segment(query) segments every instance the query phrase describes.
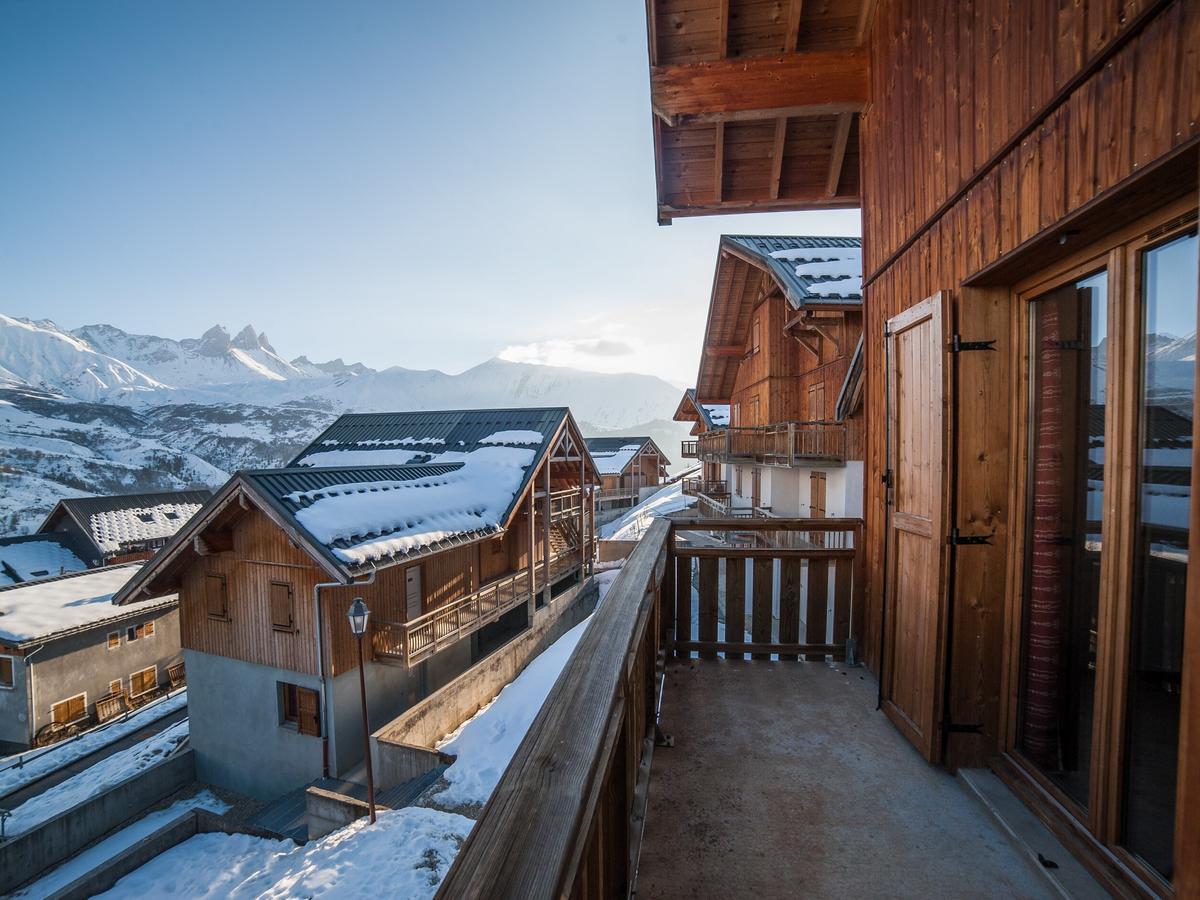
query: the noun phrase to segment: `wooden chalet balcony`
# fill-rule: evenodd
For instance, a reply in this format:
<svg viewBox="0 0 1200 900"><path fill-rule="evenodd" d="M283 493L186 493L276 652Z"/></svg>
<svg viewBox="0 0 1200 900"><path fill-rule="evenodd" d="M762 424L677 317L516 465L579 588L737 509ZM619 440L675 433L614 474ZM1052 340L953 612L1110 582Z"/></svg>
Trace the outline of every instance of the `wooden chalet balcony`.
<svg viewBox="0 0 1200 900"><path fill-rule="evenodd" d="M683 458L692 459L698 458L698 446L699 442L695 440L681 442L681 455Z"/></svg>
<svg viewBox="0 0 1200 900"><path fill-rule="evenodd" d="M722 479L705 479L696 477L682 479L682 493L689 496L705 495L716 498L728 497L729 493L727 482Z"/></svg>
<svg viewBox="0 0 1200 900"><path fill-rule="evenodd" d="M372 627L372 646L377 657L403 660L411 667L525 603L545 586L544 567L540 562L535 567L532 590L528 571L524 569L487 584L475 592L429 612L407 623L376 621ZM580 552L576 546L562 549L550 557L550 580L552 584L579 570Z"/></svg>
<svg viewBox="0 0 1200 900"><path fill-rule="evenodd" d="M711 462L752 462L770 466L789 467L823 464L841 465L845 463L846 455L847 425L842 422L818 421L790 421L761 426L732 427L700 435L697 442L699 458Z"/></svg>
<svg viewBox="0 0 1200 900"><path fill-rule="evenodd" d="M636 503L639 496L640 490L638 487L625 487L601 490L596 495L597 502L602 504L607 503L613 503L632 500Z"/></svg>
<svg viewBox="0 0 1200 900"><path fill-rule="evenodd" d="M875 707L875 683L866 670L840 664L862 627L862 520L656 519L629 557L518 749L439 889L439 898L495 897L520 898L646 896L877 896L893 887L907 896L1047 896L1021 859L949 775L925 764Z"/></svg>

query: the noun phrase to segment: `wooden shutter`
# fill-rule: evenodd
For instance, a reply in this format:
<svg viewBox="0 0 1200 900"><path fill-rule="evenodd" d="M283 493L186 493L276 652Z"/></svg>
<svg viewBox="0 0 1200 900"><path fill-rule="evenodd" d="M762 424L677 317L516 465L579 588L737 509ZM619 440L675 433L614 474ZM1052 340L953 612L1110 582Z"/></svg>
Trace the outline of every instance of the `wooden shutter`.
<svg viewBox="0 0 1200 900"><path fill-rule="evenodd" d="M948 450L949 424L945 318L950 303L939 292L889 320L887 338L887 406L891 484L886 534L887 570L885 574L883 705L887 715L928 760L937 761L941 752L942 687L944 675L948 553L947 534L949 483Z"/></svg>
<svg viewBox="0 0 1200 900"><path fill-rule="evenodd" d="M223 574L208 574L205 579L206 605L208 615L213 618L228 619L227 587L226 578Z"/></svg>
<svg viewBox="0 0 1200 900"><path fill-rule="evenodd" d="M810 476L810 517L817 518L823 518L827 516L826 501L826 472L812 472Z"/></svg>
<svg viewBox="0 0 1200 900"><path fill-rule="evenodd" d="M405 571L407 621L411 622L422 614L423 606L423 599L421 573L421 566L409 566Z"/></svg>
<svg viewBox="0 0 1200 900"><path fill-rule="evenodd" d="M316 690L300 687L296 687L297 711L297 725L300 733L305 735L320 736L319 696Z"/></svg>
<svg viewBox="0 0 1200 900"><path fill-rule="evenodd" d="M52 721L56 723L65 724L72 722L84 716L86 709L86 694L80 694L52 705Z"/></svg>
<svg viewBox="0 0 1200 900"><path fill-rule="evenodd" d="M144 636L148 638L153 636L155 632L155 621L147 621L144 625Z"/></svg>
<svg viewBox="0 0 1200 900"><path fill-rule="evenodd" d="M294 593L292 584L283 582L273 581L269 584L269 599L272 627L277 630L294 631L295 626L294 615Z"/></svg>
<svg viewBox="0 0 1200 900"><path fill-rule="evenodd" d="M816 384L811 385L808 390L808 419L811 421L824 421L826 417L825 408L825 400L824 381Z"/></svg>

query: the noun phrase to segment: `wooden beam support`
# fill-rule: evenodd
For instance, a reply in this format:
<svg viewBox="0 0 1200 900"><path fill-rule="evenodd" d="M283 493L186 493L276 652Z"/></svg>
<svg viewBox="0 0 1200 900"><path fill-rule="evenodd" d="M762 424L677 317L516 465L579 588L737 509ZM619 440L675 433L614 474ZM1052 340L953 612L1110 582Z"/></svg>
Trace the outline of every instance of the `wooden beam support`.
<svg viewBox="0 0 1200 900"><path fill-rule="evenodd" d="M745 354L745 348L740 345L711 345L704 347L704 354L711 357L739 357Z"/></svg>
<svg viewBox="0 0 1200 900"><path fill-rule="evenodd" d="M783 48L784 52L796 52L801 24L803 1L799 0L790 0L788 12L788 19Z"/></svg>
<svg viewBox="0 0 1200 900"><path fill-rule="evenodd" d="M785 152L786 135L788 120L785 116L776 121L775 133L771 161L771 170L769 186L769 198L775 200L779 199L783 163Z"/></svg>
<svg viewBox="0 0 1200 900"><path fill-rule="evenodd" d="M719 203L723 202L723 181L725 138L725 126L722 121L716 124L715 135L714 176L714 190L713 194L715 202Z"/></svg>
<svg viewBox="0 0 1200 900"><path fill-rule="evenodd" d="M718 59L723 59L728 56L729 11L729 0L720 0L718 8Z"/></svg>
<svg viewBox="0 0 1200 900"><path fill-rule="evenodd" d="M651 67L651 99L655 113L672 125L694 122L860 111L868 100L868 58L862 47L845 50L815 51Z"/></svg>
<svg viewBox="0 0 1200 900"><path fill-rule="evenodd" d="M835 133L826 185L826 197L837 197L837 191L841 178L846 150L854 114L848 113L843 113L839 115Z"/></svg>
<svg viewBox="0 0 1200 900"><path fill-rule="evenodd" d="M842 350L840 341L836 335L830 330L819 324L814 320L807 321L807 328L814 332L822 338L831 342L834 346L839 356L842 354Z"/></svg>

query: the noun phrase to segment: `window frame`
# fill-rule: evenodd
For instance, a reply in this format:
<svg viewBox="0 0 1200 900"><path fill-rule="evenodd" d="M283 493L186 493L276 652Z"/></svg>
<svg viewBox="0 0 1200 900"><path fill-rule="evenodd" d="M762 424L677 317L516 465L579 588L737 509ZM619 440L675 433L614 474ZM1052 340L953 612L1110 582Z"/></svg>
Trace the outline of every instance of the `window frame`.
<svg viewBox="0 0 1200 900"><path fill-rule="evenodd" d="M279 727L292 731L303 736L320 737L322 723L320 705L320 695L319 690L290 682L278 681L277 686L277 695ZM314 707L312 715L313 726L307 728L302 720L302 692L313 699Z"/></svg>
<svg viewBox="0 0 1200 900"><path fill-rule="evenodd" d="M55 717L54 711L56 707L68 704L77 699L82 698L82 711L78 716L59 722L59 724L67 725L81 720L87 718L88 700L88 695L87 690L62 699L51 704L50 709L50 721L53 723L58 721Z"/></svg>
<svg viewBox="0 0 1200 900"><path fill-rule="evenodd" d="M139 697L156 689L159 683L158 676L158 668L157 664L156 663L129 674L129 696L132 698ZM150 671L154 671L152 686L137 692L134 691L134 683L135 676L143 676Z"/></svg>
<svg viewBox="0 0 1200 900"><path fill-rule="evenodd" d="M268 612L273 632L288 634L294 634L298 632L295 621L296 608L295 603L295 588L293 583L278 579L270 579L268 583ZM281 587L286 588L288 595L288 621L284 623L276 619L275 589Z"/></svg>
<svg viewBox="0 0 1200 900"><path fill-rule="evenodd" d="M120 649L121 643L121 632L118 630L108 632L106 636L106 650L111 651ZM114 638L116 639L114 643Z"/></svg>
<svg viewBox="0 0 1200 900"><path fill-rule="evenodd" d="M15 690L16 686L17 656L8 654L0 654L0 661L7 661L10 668L9 678L7 683L0 677L0 690Z"/></svg>
<svg viewBox="0 0 1200 900"><path fill-rule="evenodd" d="M207 619L214 621L231 622L229 607L228 579L225 573L215 572L204 572L204 598L206 615ZM220 612L214 611L211 602L210 587L216 580L221 584L222 607Z"/></svg>
<svg viewBox="0 0 1200 900"><path fill-rule="evenodd" d="M119 677L109 681L109 696L124 695L124 682L123 678ZM116 690L112 689L115 684Z"/></svg>

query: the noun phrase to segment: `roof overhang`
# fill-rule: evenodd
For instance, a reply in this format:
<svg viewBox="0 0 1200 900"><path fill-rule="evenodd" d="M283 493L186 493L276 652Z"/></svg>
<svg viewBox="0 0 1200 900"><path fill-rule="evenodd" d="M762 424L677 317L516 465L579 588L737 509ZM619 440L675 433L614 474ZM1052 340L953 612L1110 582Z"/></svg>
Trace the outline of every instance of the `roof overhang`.
<svg viewBox="0 0 1200 900"><path fill-rule="evenodd" d="M864 39L875 0L829 0L821 4L805 4L798 0L766 5L751 0L646 0L658 219L664 225L676 217L726 213L859 207L861 202L858 167L859 119L868 101L869 69Z"/></svg>

